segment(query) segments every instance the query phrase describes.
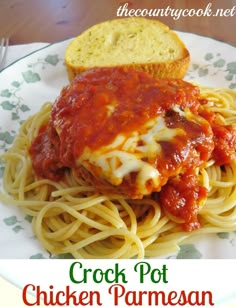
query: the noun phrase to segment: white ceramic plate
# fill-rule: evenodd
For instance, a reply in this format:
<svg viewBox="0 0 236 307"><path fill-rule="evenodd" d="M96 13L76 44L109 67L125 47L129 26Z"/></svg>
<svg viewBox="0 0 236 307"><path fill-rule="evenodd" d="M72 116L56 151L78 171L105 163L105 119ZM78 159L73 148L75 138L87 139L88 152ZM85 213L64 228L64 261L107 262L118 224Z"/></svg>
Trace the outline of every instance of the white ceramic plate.
<svg viewBox="0 0 236 307"><path fill-rule="evenodd" d="M0 73L0 152L4 151L12 143L13 139L17 133L21 122L31 114L37 112L44 101L53 101L59 94L62 87L68 84L64 63L64 51L70 40L66 40L48 46L21 59L8 67ZM192 80L202 84L217 87L228 87L232 89L236 89L236 47L208 38L187 33L177 32L185 43L191 54L191 65L185 80ZM14 258L55 258L44 250L32 233L30 219L16 208L0 203L0 258L5 258L9 259ZM210 235L196 242L183 246L178 254L172 256L179 258L236 258L236 233L220 233L222 234ZM0 181L3 173L3 165L0 161Z"/></svg>

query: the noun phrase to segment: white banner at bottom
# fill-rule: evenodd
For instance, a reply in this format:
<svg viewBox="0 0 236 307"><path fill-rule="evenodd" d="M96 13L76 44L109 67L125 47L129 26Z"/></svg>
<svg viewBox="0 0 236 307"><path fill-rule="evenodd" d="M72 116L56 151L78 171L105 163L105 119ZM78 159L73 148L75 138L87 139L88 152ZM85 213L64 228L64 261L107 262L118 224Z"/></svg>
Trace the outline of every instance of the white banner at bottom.
<svg viewBox="0 0 236 307"><path fill-rule="evenodd" d="M95 307L99 306L110 307L143 306L147 307L158 306L200 306L231 307L236 306L236 285L230 281L236 274L236 260L161 260L156 260L0 260L0 276L9 283L17 286L20 291L21 306L91 306ZM2 293L0 288L0 305L9 307L5 301L1 301L3 297L6 297L6 293Z"/></svg>

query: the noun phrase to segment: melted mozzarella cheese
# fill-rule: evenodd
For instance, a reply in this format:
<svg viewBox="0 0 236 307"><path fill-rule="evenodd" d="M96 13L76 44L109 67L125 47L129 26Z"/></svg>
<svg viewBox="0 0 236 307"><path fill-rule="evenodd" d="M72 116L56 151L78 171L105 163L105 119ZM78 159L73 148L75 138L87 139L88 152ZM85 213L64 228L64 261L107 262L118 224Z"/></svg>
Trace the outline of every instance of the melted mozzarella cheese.
<svg viewBox="0 0 236 307"><path fill-rule="evenodd" d="M138 192L144 195L148 193L147 183L150 183L154 189L158 189L160 185L160 174L156 167L148 162L145 162L161 154L161 148L160 141L170 141L177 135L186 132L178 128L174 129L167 128L164 117L160 116L147 122L145 126L140 129L141 132L136 131L127 136L119 134L111 144L101 147L94 151L86 148L77 163L82 164L90 173L96 176L96 172L101 177L113 185L117 186L121 184L124 179L129 179L130 173L136 173L135 181L136 188Z"/></svg>

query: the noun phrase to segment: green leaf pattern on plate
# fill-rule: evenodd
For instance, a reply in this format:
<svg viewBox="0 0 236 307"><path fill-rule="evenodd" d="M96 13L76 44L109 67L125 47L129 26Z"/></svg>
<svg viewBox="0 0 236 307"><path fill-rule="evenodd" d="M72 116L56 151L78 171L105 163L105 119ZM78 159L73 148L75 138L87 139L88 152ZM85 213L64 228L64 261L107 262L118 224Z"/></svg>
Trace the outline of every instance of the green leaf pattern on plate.
<svg viewBox="0 0 236 307"><path fill-rule="evenodd" d="M25 82L29 83L33 83L37 82L41 80L39 74L37 73L35 73L31 70L27 70L29 71L22 72L22 75L25 81Z"/></svg>
<svg viewBox="0 0 236 307"><path fill-rule="evenodd" d="M43 70L47 68L49 66L56 66L61 63L62 64L64 64L64 60L57 54L49 54L43 58L38 58L36 62L28 64L28 68L33 69L32 74L34 70L39 67ZM32 79L37 78L41 79L40 78L40 75L36 76L35 74ZM30 78L29 79L31 78L31 70L29 70L28 73Z"/></svg>
<svg viewBox="0 0 236 307"><path fill-rule="evenodd" d="M19 231L24 230L24 227L22 227L21 222L16 218L18 217L14 215L3 219L3 221L6 225L7 226L11 227L12 231L16 233L21 232Z"/></svg>
<svg viewBox="0 0 236 307"><path fill-rule="evenodd" d="M10 131L6 131L4 132L0 132L0 141L5 142L5 144L9 145L12 144L12 143L14 139L14 135L9 132Z"/></svg>
<svg viewBox="0 0 236 307"><path fill-rule="evenodd" d="M11 216L7 218L6 218L3 220L7 226L11 226L16 224L18 221L17 222L17 217L15 216Z"/></svg>
<svg viewBox="0 0 236 307"><path fill-rule="evenodd" d="M53 54L55 55L49 55L45 58L45 62L54 66L56 66L60 60L58 56L59 55Z"/></svg>
<svg viewBox="0 0 236 307"><path fill-rule="evenodd" d="M8 98L12 96L12 94L8 89L4 89L6 90L2 90L0 93L0 96L3 97L7 97Z"/></svg>
<svg viewBox="0 0 236 307"><path fill-rule="evenodd" d="M229 233L225 232L219 232L221 233L217 233L217 236L221 239L229 239L230 235Z"/></svg>
<svg viewBox="0 0 236 307"><path fill-rule="evenodd" d="M236 60L227 62L220 53L215 53L211 52L207 53L206 53L204 57L205 63L204 65L199 65L195 63L192 63L192 64L187 75L191 79L193 79L193 74L195 79L196 76L196 72L198 78L214 75L217 73L221 72L221 73L226 81L230 81L231 82L227 85L231 89L235 89L236 87Z"/></svg>
<svg viewBox="0 0 236 307"><path fill-rule="evenodd" d="M37 61L27 65L27 66L31 68L26 70L21 73L22 79L12 81L9 88L2 89L0 92L0 98L6 98L0 101L0 110L9 111L11 114L11 120L16 122L20 125L21 123L22 113L27 113L25 112L31 111L30 107L24 103L24 99L20 95L21 91L24 91L27 84L36 83L41 81L40 73L40 69L45 69L47 65L51 66L55 66L64 61L56 54L49 54L43 58L38 58ZM8 131L1 131L2 127L0 127L0 148L5 150L9 147L7 145L12 143L16 134Z"/></svg>
<svg viewBox="0 0 236 307"><path fill-rule="evenodd" d="M30 258L31 259L46 259L46 257L41 253L36 253L38 254L31 255Z"/></svg>
<svg viewBox="0 0 236 307"><path fill-rule="evenodd" d="M177 259L198 259L202 258L202 255L200 251L196 248L194 244L186 244L181 246L180 245L180 250L177 255Z"/></svg>

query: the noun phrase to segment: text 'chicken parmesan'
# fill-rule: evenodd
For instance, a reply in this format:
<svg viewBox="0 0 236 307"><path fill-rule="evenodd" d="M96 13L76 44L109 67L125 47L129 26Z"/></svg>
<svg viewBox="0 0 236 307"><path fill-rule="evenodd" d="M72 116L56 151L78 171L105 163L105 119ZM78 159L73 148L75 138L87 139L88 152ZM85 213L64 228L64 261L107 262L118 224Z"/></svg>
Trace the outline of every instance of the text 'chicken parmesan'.
<svg viewBox="0 0 236 307"><path fill-rule="evenodd" d="M227 163L235 153L235 132L229 127L222 125L215 114L205 111L204 106L206 100L201 99L198 87L182 80L172 79L161 79L157 80L142 72L120 68L98 68L87 71L76 78L71 84L64 88L52 107L51 117L48 125L42 127L30 148L30 153L36 174L40 177L56 180L62 179L67 169L72 169L96 187L100 192L107 193L121 194L129 198L142 198L147 195L153 194L164 210L184 223L186 230L191 230L199 227L197 216L200 207L207 194L206 189L198 181L197 170L202 167L211 158L216 159L220 157L218 163Z"/></svg>

